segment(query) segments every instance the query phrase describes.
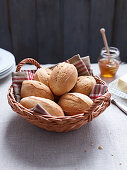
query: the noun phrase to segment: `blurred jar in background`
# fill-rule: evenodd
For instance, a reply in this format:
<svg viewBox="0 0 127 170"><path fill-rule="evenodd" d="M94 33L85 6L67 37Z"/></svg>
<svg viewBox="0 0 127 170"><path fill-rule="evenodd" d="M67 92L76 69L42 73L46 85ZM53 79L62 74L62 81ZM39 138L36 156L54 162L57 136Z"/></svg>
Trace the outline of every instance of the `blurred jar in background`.
<svg viewBox="0 0 127 170"><path fill-rule="evenodd" d="M102 48L99 59L98 58L98 63L100 71L102 77L114 77L119 67L120 61L120 50L119 52L118 48L113 47L109 47L109 50L110 54L108 54L105 48L106 47Z"/></svg>

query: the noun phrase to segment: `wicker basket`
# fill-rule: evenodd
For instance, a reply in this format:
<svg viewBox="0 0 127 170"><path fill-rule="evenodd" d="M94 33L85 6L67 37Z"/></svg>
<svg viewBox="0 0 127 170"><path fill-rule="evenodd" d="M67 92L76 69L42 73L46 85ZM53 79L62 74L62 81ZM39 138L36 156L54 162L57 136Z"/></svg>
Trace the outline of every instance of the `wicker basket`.
<svg viewBox="0 0 127 170"><path fill-rule="evenodd" d="M65 132L77 129L89 122L94 118L101 114L110 104L110 98L111 96L108 90L107 90L105 94L95 100L93 104L90 108L89 110L84 113L73 116L56 117L38 114L38 113L35 114L34 112L24 107L19 103L16 101L14 95L13 90L13 86L11 85L8 91L8 96L7 94L8 100L8 101L13 110L13 111L17 112L20 116L24 118L29 122L41 128L45 129L49 131L61 132ZM33 59L28 58L23 60L18 64L16 71L16 72L20 71L21 67L25 64L27 63L31 63L35 65L38 69L39 68L41 67L39 63ZM95 76L93 77L96 79L97 84L104 84L106 83L99 78L100 77Z"/></svg>

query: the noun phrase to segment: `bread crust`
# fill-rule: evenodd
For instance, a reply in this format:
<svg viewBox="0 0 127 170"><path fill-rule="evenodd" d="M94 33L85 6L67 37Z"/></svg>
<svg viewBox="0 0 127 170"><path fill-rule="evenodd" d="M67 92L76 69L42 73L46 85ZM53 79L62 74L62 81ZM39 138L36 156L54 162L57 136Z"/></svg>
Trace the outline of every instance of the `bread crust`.
<svg viewBox="0 0 127 170"><path fill-rule="evenodd" d="M66 115L70 115L70 116L78 114L83 113L90 108L90 107L93 103L93 101L87 96L83 94L79 93L66 93L68 94L64 94L60 99L58 103L66 114Z"/></svg>
<svg viewBox="0 0 127 170"><path fill-rule="evenodd" d="M75 85L71 92L75 92L84 94L88 96L89 96L89 95L91 92L93 88L96 83L95 79L93 78L95 77L89 76L79 76Z"/></svg>
<svg viewBox="0 0 127 170"><path fill-rule="evenodd" d="M35 72L34 79L34 80L39 81L48 86L49 86L49 81L50 75L52 71L52 70L48 68L44 69L45 68L41 68L39 69Z"/></svg>
<svg viewBox="0 0 127 170"><path fill-rule="evenodd" d="M27 108L28 109L30 109L34 107L38 104L40 104L50 115L58 117L60 116L64 116L64 113L61 107L53 101L49 99L41 98L42 97L28 96L30 97L26 97L22 99L21 98L20 104Z"/></svg>
<svg viewBox="0 0 127 170"><path fill-rule="evenodd" d="M73 64L65 63L61 63L57 65L53 70L50 76L49 83L49 85L54 94L58 96L62 95L68 92L73 88L76 83L78 77L78 73L76 68Z"/></svg>
<svg viewBox="0 0 127 170"><path fill-rule="evenodd" d="M22 84L21 91L21 96L22 98L30 96L33 96L45 98L49 99L54 100L54 97L49 87L42 83L38 81L32 80L24 80Z"/></svg>

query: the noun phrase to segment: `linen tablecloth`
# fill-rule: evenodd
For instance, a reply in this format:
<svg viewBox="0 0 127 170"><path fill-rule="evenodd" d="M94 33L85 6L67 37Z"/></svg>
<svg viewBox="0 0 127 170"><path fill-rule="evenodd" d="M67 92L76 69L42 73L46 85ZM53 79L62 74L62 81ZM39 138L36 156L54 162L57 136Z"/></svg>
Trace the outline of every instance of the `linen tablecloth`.
<svg viewBox="0 0 127 170"><path fill-rule="evenodd" d="M33 125L29 123L14 112L12 110L8 104L7 99L7 92L9 87L11 83L11 76L9 76L0 81L0 105L1 103L0 112L0 170L62 170L123 170L127 170L127 116L122 113L116 106L112 105L108 108L98 117L91 122L79 129L78 130L66 133L62 133L48 132ZM126 73L127 69L127 64L125 65L121 65L117 74L117 77L122 75ZM99 72L97 64L93 64L92 67L94 69L94 73L98 76ZM97 149L100 144L104 149ZM25 66L25 68L33 66ZM127 101L122 101L126 103Z"/></svg>

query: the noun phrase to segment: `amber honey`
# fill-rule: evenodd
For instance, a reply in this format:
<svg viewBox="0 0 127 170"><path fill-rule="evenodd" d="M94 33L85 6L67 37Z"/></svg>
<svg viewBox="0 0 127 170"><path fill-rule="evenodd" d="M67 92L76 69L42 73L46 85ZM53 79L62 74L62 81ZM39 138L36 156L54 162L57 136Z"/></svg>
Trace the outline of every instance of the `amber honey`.
<svg viewBox="0 0 127 170"><path fill-rule="evenodd" d="M106 77L114 77L119 67L119 64L117 60L113 59L109 59L103 58L105 59L100 59L98 62L101 74L101 76Z"/></svg>
<svg viewBox="0 0 127 170"><path fill-rule="evenodd" d="M102 77L114 77L119 67L120 60L119 55L120 53L118 49L114 47L111 47L109 48L110 54L107 54L107 52L104 47L101 51L101 52L100 56L98 60L98 63L100 71Z"/></svg>

